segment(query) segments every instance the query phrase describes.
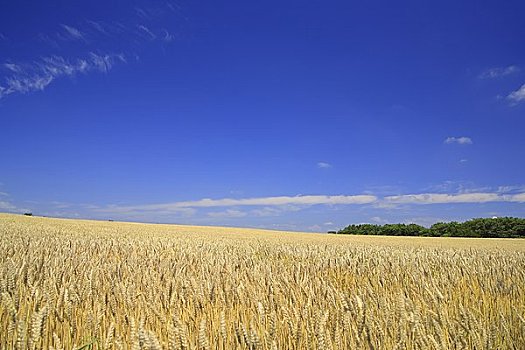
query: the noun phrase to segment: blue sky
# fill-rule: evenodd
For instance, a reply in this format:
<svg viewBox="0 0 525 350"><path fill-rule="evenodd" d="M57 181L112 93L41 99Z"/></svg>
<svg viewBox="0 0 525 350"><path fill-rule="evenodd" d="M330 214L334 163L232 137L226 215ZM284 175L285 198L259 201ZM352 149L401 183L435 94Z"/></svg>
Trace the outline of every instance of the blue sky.
<svg viewBox="0 0 525 350"><path fill-rule="evenodd" d="M210 225L226 225L314 231L338 229L352 223L413 222L428 225L438 221L497 216L525 216L525 22L523 1L356 2L346 1L183 1L120 1L64 2L4 1L0 7L0 212L32 212L38 215Z"/></svg>

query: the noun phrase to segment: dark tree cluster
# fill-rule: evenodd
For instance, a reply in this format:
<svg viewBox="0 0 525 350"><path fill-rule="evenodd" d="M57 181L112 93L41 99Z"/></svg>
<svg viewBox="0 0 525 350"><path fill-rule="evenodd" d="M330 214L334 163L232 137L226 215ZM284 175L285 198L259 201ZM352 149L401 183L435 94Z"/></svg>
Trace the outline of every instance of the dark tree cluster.
<svg viewBox="0 0 525 350"><path fill-rule="evenodd" d="M350 225L341 230L337 231L337 234L379 235L404 236L419 236L442 237L476 237L499 238L514 238L525 237L525 218L501 217L503 218L479 218L473 219L463 222L442 222L436 223L429 228L424 227L416 224L390 224L380 225L370 224Z"/></svg>

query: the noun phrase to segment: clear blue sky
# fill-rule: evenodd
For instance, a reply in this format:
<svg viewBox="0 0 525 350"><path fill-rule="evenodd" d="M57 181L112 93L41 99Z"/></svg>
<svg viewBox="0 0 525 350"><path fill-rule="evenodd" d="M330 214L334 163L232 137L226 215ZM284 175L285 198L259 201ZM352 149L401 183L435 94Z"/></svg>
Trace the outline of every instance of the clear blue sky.
<svg viewBox="0 0 525 350"><path fill-rule="evenodd" d="M414 222L427 225L437 221L497 216L525 216L525 3L521 1L364 1L117 1L67 2L4 1L0 6L0 212L30 211L40 215L320 231L341 228L351 223Z"/></svg>

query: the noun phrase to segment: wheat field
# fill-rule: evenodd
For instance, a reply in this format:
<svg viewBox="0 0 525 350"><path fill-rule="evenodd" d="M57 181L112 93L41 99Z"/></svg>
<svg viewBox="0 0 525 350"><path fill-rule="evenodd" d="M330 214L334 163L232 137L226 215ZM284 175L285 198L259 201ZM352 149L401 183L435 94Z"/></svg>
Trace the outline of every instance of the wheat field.
<svg viewBox="0 0 525 350"><path fill-rule="evenodd" d="M67 220L0 214L0 349L356 349L525 349L525 240L343 236L227 228Z"/></svg>

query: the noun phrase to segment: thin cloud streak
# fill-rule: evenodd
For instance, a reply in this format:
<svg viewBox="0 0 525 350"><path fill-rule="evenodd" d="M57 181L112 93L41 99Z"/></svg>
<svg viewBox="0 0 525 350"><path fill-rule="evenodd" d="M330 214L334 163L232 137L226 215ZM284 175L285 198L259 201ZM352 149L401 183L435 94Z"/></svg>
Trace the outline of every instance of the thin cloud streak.
<svg viewBox="0 0 525 350"><path fill-rule="evenodd" d="M264 208L252 210L246 213L251 216L272 216L293 208L294 212L315 205L371 205L377 208L387 208L394 209L403 204L478 204L496 202L511 202L520 203L525 202L525 192L521 193L508 194L500 192L470 192L453 194L435 193L428 193L386 196L381 198L371 195L338 195L334 196L322 195L282 196L238 199L227 198L219 199L204 199L193 201L184 201L168 203L152 204L128 206L112 205L100 208L95 208L94 211L102 213L113 213L118 214L145 212L179 212L189 209L224 207L224 208L250 206ZM223 212L209 213L209 217L243 217L245 213L231 209Z"/></svg>
<svg viewBox="0 0 525 350"><path fill-rule="evenodd" d="M84 34L78 29L74 27L63 24L61 24L61 27L65 30L68 39L77 40L84 40Z"/></svg>
<svg viewBox="0 0 525 350"><path fill-rule="evenodd" d="M6 198L4 197L9 197L9 194L5 192L0 192L0 196L5 198L0 198L0 212L15 213L20 213L31 212L31 210L26 208L23 208L19 207Z"/></svg>
<svg viewBox="0 0 525 350"><path fill-rule="evenodd" d="M488 69L482 72L479 76L480 79L494 79L499 78L510 75L516 73L520 71L519 67L518 67L514 65L509 65L511 66L503 67L496 67Z"/></svg>
<svg viewBox="0 0 525 350"><path fill-rule="evenodd" d="M396 204L436 204L459 203L477 203L500 202L525 202L525 193L513 194L508 195L499 193L485 192L480 192L476 193L464 193L454 194L432 193L415 194L392 196L388 196L384 198L384 202Z"/></svg>
<svg viewBox="0 0 525 350"><path fill-rule="evenodd" d="M174 36L166 30L163 30L163 40L166 42L171 42L174 38Z"/></svg>
<svg viewBox="0 0 525 350"><path fill-rule="evenodd" d="M98 32L104 35L108 35L108 33L103 24L99 22L91 20L86 20L87 23L94 29Z"/></svg>
<svg viewBox="0 0 525 350"><path fill-rule="evenodd" d="M4 210L9 211L18 209L14 205L6 201L0 201L0 210Z"/></svg>
<svg viewBox="0 0 525 350"><path fill-rule="evenodd" d="M208 217L215 218L239 218L244 217L248 214L247 213L237 210L229 209L225 211L215 212L211 212L207 214Z"/></svg>
<svg viewBox="0 0 525 350"><path fill-rule="evenodd" d="M22 69L19 65L12 63L4 63L3 66L10 71L14 73L19 73L23 70Z"/></svg>
<svg viewBox="0 0 525 350"><path fill-rule="evenodd" d="M222 207L245 206L275 206L298 205L303 205L307 206L323 204L328 205L368 204L376 201L377 197L370 195L355 195L351 196L339 195L335 196L321 195L306 195L304 196L286 196L266 197L239 199L226 198L222 199L204 199L193 201L185 201L169 203L132 206L109 206L105 208L99 209L99 211L115 212L122 211L145 211L168 210L175 210L183 208L201 208Z"/></svg>
<svg viewBox="0 0 525 350"><path fill-rule="evenodd" d="M126 57L122 54L97 54L92 52L85 58L77 59L73 61L68 60L60 56L53 56L41 58L40 60L26 65L18 65L10 63L4 65L14 73L5 79L4 86L0 85L0 99L8 95L15 93L25 94L36 91L42 91L55 80L62 77L74 76L77 74L85 74L92 71L96 71L106 73L118 62L126 63Z"/></svg>
<svg viewBox="0 0 525 350"><path fill-rule="evenodd" d="M144 33L148 35L151 40L155 40L157 37L157 35L152 32L149 28L144 25L139 25L138 28Z"/></svg>
<svg viewBox="0 0 525 350"><path fill-rule="evenodd" d="M57 23L58 30L52 33L36 33L37 40L46 43L58 54L46 56L34 56L33 62L0 62L0 99L15 93L25 94L31 92L43 90L55 80L60 77L73 76L79 73L86 73L90 71L108 72L117 62L127 62L126 57L135 57L138 61L138 54L129 52L124 46L132 44L136 49L147 42L168 43L174 40L174 35L166 28L160 27L157 22L162 16L172 14L174 7L172 3L168 2L158 7L137 8L137 15L123 23L115 20L104 22L92 19L86 19L72 24ZM68 53L67 47L79 48L78 41L91 49L74 55ZM127 52L126 56L122 54L100 54L104 51ZM8 39L0 32L0 41ZM92 47L110 47L111 49L96 49Z"/></svg>

